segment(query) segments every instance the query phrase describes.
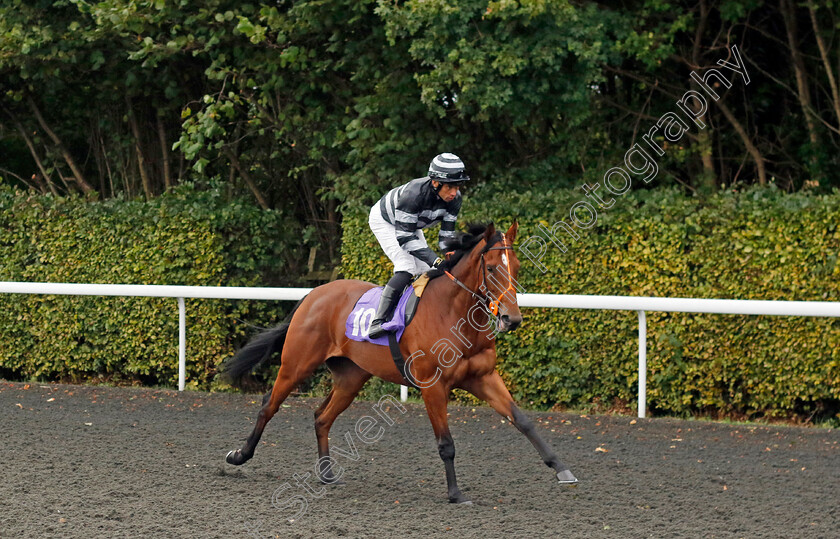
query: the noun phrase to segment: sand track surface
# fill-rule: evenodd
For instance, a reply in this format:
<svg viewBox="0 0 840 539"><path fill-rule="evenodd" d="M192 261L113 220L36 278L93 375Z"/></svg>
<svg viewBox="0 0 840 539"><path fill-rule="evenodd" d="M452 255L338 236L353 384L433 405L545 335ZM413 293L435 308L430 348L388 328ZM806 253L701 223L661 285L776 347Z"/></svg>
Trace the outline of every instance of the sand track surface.
<svg viewBox="0 0 840 539"><path fill-rule="evenodd" d="M268 426L254 458L239 468L224 463L225 453L242 445L260 409L261 397L253 395L0 382L0 441L3 475L0 485L0 537L180 537L389 537L393 536L510 537L838 537L840 522L840 432L828 429L737 425L681 420L528 412L541 434L581 481L575 488L557 484L525 437L488 407L450 406L450 424L456 447L456 467L461 490L475 502L473 506L454 506L447 503L444 472L423 405L408 403L403 412L392 404L384 407L392 425L372 409L374 402L356 402L336 421L331 434L332 452L345 484L324 487L311 478L316 459L313 413L320 399L289 398ZM378 421L362 441L355 427L365 415Z"/></svg>

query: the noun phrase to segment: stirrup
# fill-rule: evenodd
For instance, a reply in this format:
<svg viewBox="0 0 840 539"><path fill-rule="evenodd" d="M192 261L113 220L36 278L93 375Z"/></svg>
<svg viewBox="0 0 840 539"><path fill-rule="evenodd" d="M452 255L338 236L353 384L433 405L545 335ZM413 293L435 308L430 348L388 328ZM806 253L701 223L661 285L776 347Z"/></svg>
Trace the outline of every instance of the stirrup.
<svg viewBox="0 0 840 539"><path fill-rule="evenodd" d="M381 327L388 320L373 320L368 332L368 338L372 339L376 339L384 336L388 334L389 332Z"/></svg>

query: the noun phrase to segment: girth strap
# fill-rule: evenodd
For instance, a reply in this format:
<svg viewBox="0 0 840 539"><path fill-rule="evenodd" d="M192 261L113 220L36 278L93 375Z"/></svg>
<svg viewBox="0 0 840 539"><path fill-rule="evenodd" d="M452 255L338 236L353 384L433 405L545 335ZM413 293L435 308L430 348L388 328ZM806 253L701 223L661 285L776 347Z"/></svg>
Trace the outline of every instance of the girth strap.
<svg viewBox="0 0 840 539"><path fill-rule="evenodd" d="M388 332L388 338L389 346L394 363L405 381L405 385L419 389L420 389L406 374L406 366L398 344L395 332Z"/></svg>

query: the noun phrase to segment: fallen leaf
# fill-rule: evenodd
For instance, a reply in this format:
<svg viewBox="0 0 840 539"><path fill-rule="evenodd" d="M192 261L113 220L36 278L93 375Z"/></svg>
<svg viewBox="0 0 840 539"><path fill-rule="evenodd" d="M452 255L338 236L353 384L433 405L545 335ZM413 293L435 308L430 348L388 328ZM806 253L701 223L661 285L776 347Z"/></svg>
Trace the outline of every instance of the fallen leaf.
<svg viewBox="0 0 840 539"><path fill-rule="evenodd" d="M600 446L595 449L596 452L601 452L605 453L610 451L609 450L603 447Z"/></svg>
<svg viewBox="0 0 840 539"><path fill-rule="evenodd" d="M21 403L17 403L16 406L22 409L23 409L23 407Z"/></svg>
<svg viewBox="0 0 840 539"><path fill-rule="evenodd" d="M630 421L630 425L635 425L637 422L638 421L634 419Z"/></svg>
<svg viewBox="0 0 840 539"><path fill-rule="evenodd" d="M55 398L51 398L47 400L47 402L51 402L55 401Z"/></svg>

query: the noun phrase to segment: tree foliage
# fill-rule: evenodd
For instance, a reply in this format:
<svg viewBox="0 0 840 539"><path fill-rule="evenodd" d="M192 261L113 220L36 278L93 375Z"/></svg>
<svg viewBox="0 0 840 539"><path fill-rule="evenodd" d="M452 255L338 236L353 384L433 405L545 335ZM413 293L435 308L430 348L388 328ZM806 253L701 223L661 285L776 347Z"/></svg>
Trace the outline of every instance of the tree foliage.
<svg viewBox="0 0 840 539"><path fill-rule="evenodd" d="M306 223L305 239L335 261L341 213L370 203L388 188L423 174L432 155L450 150L464 157L477 183L489 182L516 189L570 186L602 176L687 90L698 89L688 74L714 68L738 45L751 76L750 85L734 84L703 115L706 130L693 129L663 157L658 182L708 194L733 183L776 183L786 190L836 187L840 136L838 7L834 2L780 0L769 4L752 0L636 0L624 3L556 0L464 0L459 2L368 0L282 0L275 2L120 0L11 0L0 7L0 173L10 182L55 194L80 192L91 198L155 197L184 181L221 181L231 193L245 193L262 207L280 209Z"/></svg>

